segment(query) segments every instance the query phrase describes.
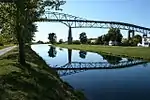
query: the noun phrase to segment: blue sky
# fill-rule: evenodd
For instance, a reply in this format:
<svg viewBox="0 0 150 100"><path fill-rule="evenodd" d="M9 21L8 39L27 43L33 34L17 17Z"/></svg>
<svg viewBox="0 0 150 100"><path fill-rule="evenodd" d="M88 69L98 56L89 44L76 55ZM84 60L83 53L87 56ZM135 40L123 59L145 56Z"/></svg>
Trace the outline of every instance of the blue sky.
<svg viewBox="0 0 150 100"><path fill-rule="evenodd" d="M64 10L58 12L69 14L80 17L93 20L115 21L125 22L142 26L150 28L150 0L66 0L66 4L60 7ZM42 22L38 23L37 21L38 28L38 32L36 32L35 40L37 41L40 40L44 41L48 41L48 33L54 32L57 36L57 40L61 39L66 40L67 40L68 34L68 26L67 28L64 24L58 23ZM108 30L107 29L95 28L79 28L77 29L72 29L73 40L74 39L79 39L79 34L82 32L86 32L88 38L92 38L100 36L107 33ZM127 37L127 31L121 31L123 36L126 37Z"/></svg>

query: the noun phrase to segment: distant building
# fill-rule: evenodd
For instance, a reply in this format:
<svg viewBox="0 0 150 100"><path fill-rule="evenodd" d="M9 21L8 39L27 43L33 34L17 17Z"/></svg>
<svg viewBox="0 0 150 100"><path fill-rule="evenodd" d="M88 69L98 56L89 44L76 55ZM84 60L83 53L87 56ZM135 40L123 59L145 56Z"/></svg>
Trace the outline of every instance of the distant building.
<svg viewBox="0 0 150 100"><path fill-rule="evenodd" d="M97 41L95 40L90 40L91 43L95 43Z"/></svg>
<svg viewBox="0 0 150 100"><path fill-rule="evenodd" d="M144 36L142 38L142 43L138 43L137 46L150 47L150 37Z"/></svg>
<svg viewBox="0 0 150 100"><path fill-rule="evenodd" d="M118 45L118 42L116 41L109 41L109 46L113 46Z"/></svg>
<svg viewBox="0 0 150 100"><path fill-rule="evenodd" d="M89 38L88 41L89 39L90 43L96 43L97 38Z"/></svg>

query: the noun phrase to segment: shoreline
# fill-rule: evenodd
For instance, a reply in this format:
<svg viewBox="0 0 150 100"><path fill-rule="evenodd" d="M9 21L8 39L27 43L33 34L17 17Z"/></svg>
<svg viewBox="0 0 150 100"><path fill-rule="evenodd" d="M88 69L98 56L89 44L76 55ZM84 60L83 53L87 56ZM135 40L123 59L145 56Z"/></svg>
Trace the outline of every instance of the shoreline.
<svg viewBox="0 0 150 100"><path fill-rule="evenodd" d="M146 57L142 56L138 54L138 50L137 51L133 50L138 48L137 46L136 48L132 47L123 47L119 46L121 47L117 46L118 47L112 46L108 46L92 45L78 45L70 44L72 45L62 44L57 44L54 46L59 47L71 49L80 50L92 52L100 54L102 54L114 56L127 58L134 59L144 60L150 62L150 56ZM126 49L126 52L120 51L122 52L118 52L117 53L118 49L123 49L125 51ZM140 48L138 49L149 49L149 50L147 50L148 54L150 51L150 49L150 48ZM133 51L133 53L137 52L137 54L132 54ZM111 51L112 49L113 47L113 51ZM132 49L132 51L129 50ZM143 50L142 54L144 52ZM116 52L115 50L116 48ZM93 47L95 48L92 48ZM108 51L105 51L106 50Z"/></svg>
<svg viewBox="0 0 150 100"><path fill-rule="evenodd" d="M18 48L16 48L13 50L5 54L0 57L0 95L1 93L0 99L2 99L2 100L6 98L9 99L18 100L22 99L23 100L68 100L86 100L86 98L84 94L80 91L76 90L66 82L63 81L59 76L55 70L51 69L41 57L34 51L28 46L26 46L25 49L26 56L26 60L27 64L23 66L18 63Z"/></svg>

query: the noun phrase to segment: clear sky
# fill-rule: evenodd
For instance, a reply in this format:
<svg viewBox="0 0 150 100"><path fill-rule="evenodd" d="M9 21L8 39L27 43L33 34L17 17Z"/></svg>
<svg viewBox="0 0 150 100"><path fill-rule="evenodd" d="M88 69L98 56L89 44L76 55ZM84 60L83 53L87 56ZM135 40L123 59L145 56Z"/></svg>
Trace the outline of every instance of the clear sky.
<svg viewBox="0 0 150 100"><path fill-rule="evenodd" d="M114 21L116 21L125 22L142 26L150 28L150 0L66 0L66 4L60 7L61 8L64 10L59 12L73 15L88 19L95 20ZM48 33L54 32L57 36L57 40L61 39L66 40L67 40L68 34L68 27L67 27L63 24L59 23L41 22L36 24L38 25L38 32L36 32L35 40L37 41L40 40L44 41L48 41ZM92 38L100 36L107 33L108 30L107 29L95 28L80 28L76 29L72 29L73 39L79 39L79 34L82 32L86 32L88 38ZM126 37L127 37L127 31L121 31L123 36Z"/></svg>

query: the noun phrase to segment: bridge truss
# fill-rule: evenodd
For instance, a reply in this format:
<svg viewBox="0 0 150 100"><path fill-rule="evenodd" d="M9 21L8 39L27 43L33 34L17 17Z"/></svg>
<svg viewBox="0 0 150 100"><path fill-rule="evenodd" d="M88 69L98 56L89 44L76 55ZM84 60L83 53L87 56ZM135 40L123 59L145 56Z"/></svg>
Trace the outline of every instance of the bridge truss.
<svg viewBox="0 0 150 100"><path fill-rule="evenodd" d="M144 33L142 34L146 35L150 33L150 28L148 28L132 24L122 22L108 21L101 21L89 20L79 17L74 16L67 14L55 12L45 11L45 14L38 19L37 20L37 21L52 22L60 22L64 24L69 27L74 28L117 28L125 30L131 30L137 32Z"/></svg>

